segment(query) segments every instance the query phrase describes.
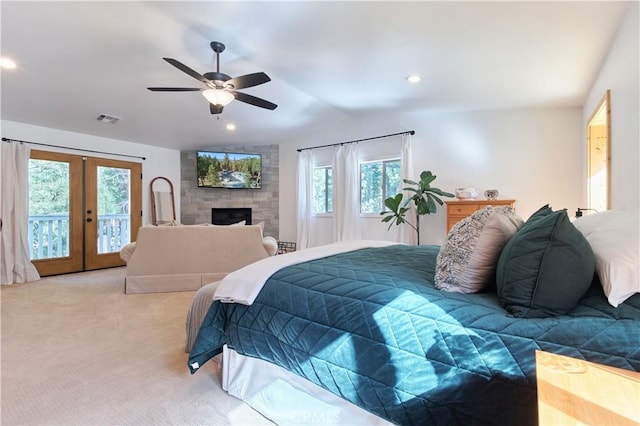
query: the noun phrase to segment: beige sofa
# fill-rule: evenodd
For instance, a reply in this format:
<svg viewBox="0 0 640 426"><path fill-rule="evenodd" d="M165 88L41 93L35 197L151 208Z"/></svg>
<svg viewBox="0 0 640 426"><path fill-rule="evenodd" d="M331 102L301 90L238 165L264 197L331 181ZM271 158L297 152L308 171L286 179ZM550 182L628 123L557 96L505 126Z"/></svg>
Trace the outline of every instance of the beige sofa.
<svg viewBox="0 0 640 426"><path fill-rule="evenodd" d="M139 229L136 242L123 248L120 256L126 261L125 294L196 290L209 283L220 280L227 274L253 262L277 254L277 242L273 237L262 237L262 228L258 225L239 226L187 225L183 226L144 226Z"/></svg>

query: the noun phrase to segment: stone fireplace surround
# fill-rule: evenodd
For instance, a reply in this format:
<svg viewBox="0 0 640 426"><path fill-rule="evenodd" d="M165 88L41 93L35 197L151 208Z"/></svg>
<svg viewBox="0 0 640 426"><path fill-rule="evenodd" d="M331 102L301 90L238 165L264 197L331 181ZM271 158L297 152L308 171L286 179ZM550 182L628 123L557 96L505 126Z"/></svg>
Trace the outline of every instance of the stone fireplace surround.
<svg viewBox="0 0 640 426"><path fill-rule="evenodd" d="M180 207L181 213L180 222L184 224L196 224L211 223L212 208L252 208L252 223L265 222L264 234L278 239L279 235L279 149L278 145L218 145L205 147L198 149L204 151L225 151L243 153L257 153L262 154L262 189L256 189L198 188L196 178L196 150L186 151L181 151L181 178Z"/></svg>

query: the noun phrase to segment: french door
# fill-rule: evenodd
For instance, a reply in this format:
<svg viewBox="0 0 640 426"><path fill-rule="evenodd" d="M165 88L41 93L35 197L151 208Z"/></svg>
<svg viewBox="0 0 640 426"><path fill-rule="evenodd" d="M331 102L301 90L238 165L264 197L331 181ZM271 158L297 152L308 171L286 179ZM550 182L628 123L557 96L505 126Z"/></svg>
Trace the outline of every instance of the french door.
<svg viewBox="0 0 640 426"><path fill-rule="evenodd" d="M29 168L29 242L32 262L41 276L83 271L125 265L118 255L123 246L136 239L137 231L141 223L141 164L137 163L42 151L32 150Z"/></svg>

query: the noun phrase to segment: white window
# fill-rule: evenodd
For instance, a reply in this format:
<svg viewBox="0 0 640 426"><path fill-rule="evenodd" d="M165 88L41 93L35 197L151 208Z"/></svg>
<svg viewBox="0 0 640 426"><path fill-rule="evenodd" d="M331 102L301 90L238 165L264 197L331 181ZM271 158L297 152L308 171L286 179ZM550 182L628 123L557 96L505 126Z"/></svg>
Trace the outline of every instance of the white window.
<svg viewBox="0 0 640 426"><path fill-rule="evenodd" d="M324 167L314 167L313 174L313 214L321 214L332 213L333 209L333 199L332 176L332 168L328 166Z"/></svg>
<svg viewBox="0 0 640 426"><path fill-rule="evenodd" d="M392 159L379 161L365 162L360 164L360 212L364 214L378 214L385 209L384 200L389 197L396 195L402 189L401 168L401 163L400 159Z"/></svg>

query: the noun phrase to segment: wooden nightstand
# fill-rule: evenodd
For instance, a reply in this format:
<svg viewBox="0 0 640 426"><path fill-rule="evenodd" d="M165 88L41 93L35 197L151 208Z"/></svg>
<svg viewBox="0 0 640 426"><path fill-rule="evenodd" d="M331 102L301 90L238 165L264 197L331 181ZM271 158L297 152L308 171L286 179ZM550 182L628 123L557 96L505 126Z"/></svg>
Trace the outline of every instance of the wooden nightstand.
<svg viewBox="0 0 640 426"><path fill-rule="evenodd" d="M541 351L536 351L536 371L539 426L569 425L625 425L640 424L640 373L607 366Z"/></svg>
<svg viewBox="0 0 640 426"><path fill-rule="evenodd" d="M494 199L496 200L479 199L461 200L457 199L455 200L449 200L445 201L447 208L447 218L446 227L447 233L458 222L474 213L474 212L487 206L510 206L515 209L516 200L510 199Z"/></svg>

